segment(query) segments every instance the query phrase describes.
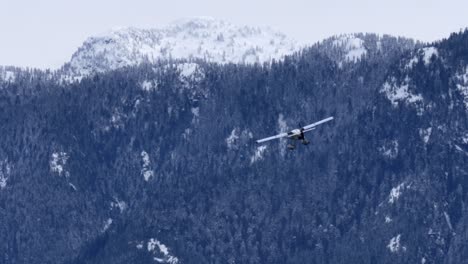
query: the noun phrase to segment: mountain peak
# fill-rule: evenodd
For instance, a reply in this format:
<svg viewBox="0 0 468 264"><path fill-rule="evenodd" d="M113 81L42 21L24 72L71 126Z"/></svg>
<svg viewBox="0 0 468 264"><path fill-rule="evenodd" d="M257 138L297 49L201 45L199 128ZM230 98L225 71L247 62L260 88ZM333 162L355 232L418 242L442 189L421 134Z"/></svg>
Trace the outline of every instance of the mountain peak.
<svg viewBox="0 0 468 264"><path fill-rule="evenodd" d="M95 72L103 72L127 66L137 65L143 62L152 62L170 60L180 60L203 59L211 62L224 63L261 63L279 59L302 48L296 42L280 32L267 28L240 26L218 19L203 17L179 19L167 26L153 29L141 29L132 27L115 29L100 35L88 38L84 43L73 55L68 67L74 75L88 75Z"/></svg>

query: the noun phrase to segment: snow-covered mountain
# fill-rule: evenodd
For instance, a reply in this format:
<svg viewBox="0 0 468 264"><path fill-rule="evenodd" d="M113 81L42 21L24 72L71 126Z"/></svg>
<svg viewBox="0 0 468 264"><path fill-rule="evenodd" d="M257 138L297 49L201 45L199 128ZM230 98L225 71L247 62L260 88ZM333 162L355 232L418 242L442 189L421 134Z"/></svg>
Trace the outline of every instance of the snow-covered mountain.
<svg viewBox="0 0 468 264"><path fill-rule="evenodd" d="M94 72L103 72L127 66L135 65L144 62L155 62L159 60L180 59L202 59L213 62L224 63L243 63L268 62L274 59L281 59L284 55L291 54L302 47L296 42L280 32L267 28L239 26L223 21L210 18L195 18L179 20L165 27L150 29L127 28L114 30L99 36L90 37L73 55L70 62L64 67L74 75L87 75Z"/></svg>

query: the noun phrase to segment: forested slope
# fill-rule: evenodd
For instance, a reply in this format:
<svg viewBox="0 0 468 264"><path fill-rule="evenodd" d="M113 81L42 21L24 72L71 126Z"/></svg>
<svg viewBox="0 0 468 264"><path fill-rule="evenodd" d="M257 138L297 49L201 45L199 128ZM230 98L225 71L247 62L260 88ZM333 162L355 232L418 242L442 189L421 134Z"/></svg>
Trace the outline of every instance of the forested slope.
<svg viewBox="0 0 468 264"><path fill-rule="evenodd" d="M467 198L468 114L468 32L462 32L425 48L406 39L361 35L366 52L358 58L336 45L322 43L269 65L213 64L197 60L140 65L91 76L69 84L58 74L16 70L15 78L0 82L0 257L6 263L286 263L465 263L467 232L465 202ZM311 144L288 152L284 139L258 146L254 140L323 118L334 115L335 120L308 134Z"/></svg>

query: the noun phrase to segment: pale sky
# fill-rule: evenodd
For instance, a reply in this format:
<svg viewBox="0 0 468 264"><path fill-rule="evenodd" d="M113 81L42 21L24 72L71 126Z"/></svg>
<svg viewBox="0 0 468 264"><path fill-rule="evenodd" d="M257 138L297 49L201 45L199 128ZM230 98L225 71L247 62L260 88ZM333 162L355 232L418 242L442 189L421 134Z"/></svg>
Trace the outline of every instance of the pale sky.
<svg viewBox="0 0 468 264"><path fill-rule="evenodd" d="M468 27L468 0L331 0L235 0L231 1L215 0L60 0L0 0L0 65L10 65L26 67L57 68L70 59L72 54L84 41L87 37L101 33L113 28L131 26L145 28L159 27L181 18L205 16L221 19L240 25L269 26L282 32L299 41L313 43L336 34L360 32L369 32L410 37L424 41L433 41L448 37L450 33Z"/></svg>

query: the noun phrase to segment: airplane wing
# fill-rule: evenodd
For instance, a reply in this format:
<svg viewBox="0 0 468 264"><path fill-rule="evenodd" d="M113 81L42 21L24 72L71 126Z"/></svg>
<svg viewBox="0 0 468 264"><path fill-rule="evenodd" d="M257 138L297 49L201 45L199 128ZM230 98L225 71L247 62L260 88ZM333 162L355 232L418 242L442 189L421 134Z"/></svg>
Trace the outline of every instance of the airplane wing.
<svg viewBox="0 0 468 264"><path fill-rule="evenodd" d="M327 118L317 122L303 127L304 131L308 131L312 130L317 126L329 121L333 120L335 118L333 117L329 117Z"/></svg>
<svg viewBox="0 0 468 264"><path fill-rule="evenodd" d="M273 136L265 138L258 140L256 140L257 143L261 143L275 139L284 138L282 137L287 137L288 135L288 133L283 133Z"/></svg>

